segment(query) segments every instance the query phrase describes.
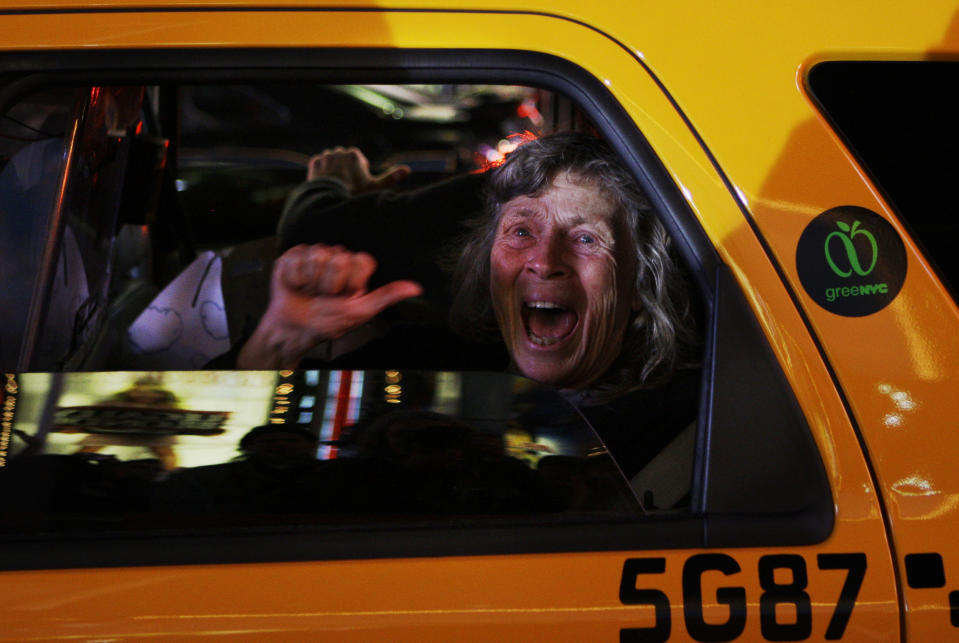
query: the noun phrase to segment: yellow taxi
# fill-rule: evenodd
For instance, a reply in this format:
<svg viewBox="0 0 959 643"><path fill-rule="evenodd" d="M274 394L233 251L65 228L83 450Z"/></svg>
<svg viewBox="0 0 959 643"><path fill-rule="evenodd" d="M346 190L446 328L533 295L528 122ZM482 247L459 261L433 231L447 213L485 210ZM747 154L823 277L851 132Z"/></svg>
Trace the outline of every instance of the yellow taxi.
<svg viewBox="0 0 959 643"><path fill-rule="evenodd" d="M261 0L5 0L0 7L0 346L1 640L109 640L223 637L252 640L939 641L959 636L959 458L954 423L959 352L954 207L959 10L953 2L898 3L512 2ZM422 360L337 361L365 338L320 346L329 366L286 370L215 369L217 359L249 335L268 302L271 265L284 246L283 203L305 178L312 154L336 146L359 148L376 168L407 167L406 194L452 179L467 183L430 203L432 216L353 220L348 210L322 228L343 229L330 243L395 245L378 258L382 272L420 280L425 295L383 315L383 325L441 319L447 303L431 239L454 237L483 176L523 139L566 130L587 131L605 141L641 187L683 266L701 340L692 398L661 397L697 419L636 471L563 393L441 346L415 345ZM647 416L628 417L642 437Z"/></svg>

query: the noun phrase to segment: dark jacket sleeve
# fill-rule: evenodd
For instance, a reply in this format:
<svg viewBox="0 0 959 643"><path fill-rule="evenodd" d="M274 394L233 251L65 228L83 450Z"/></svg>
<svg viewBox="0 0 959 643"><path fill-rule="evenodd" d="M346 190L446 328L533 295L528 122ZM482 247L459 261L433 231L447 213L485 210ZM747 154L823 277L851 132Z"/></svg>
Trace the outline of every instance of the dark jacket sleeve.
<svg viewBox="0 0 959 643"><path fill-rule="evenodd" d="M477 216L481 210L482 175L466 174L407 192L381 191L352 196L337 179L321 178L301 184L290 194L278 227L278 240L281 251L298 244L323 243L329 245L341 245L353 251L366 251L376 259L378 268L371 281L372 288L397 279L411 279L423 284L426 299L438 302L447 300L446 278L438 264L441 258L454 251L460 238L466 231L465 222Z"/></svg>
<svg viewBox="0 0 959 643"><path fill-rule="evenodd" d="M328 245L341 245L351 250L368 252L376 259L378 267L370 282L370 289L398 279L409 279L420 282L425 294L415 302L403 302L387 312L387 316L402 309L399 319L443 320L450 300L447 276L440 266L441 257L455 253L460 238L467 230L465 223L480 213L483 175L467 174L408 192L381 191L352 196L340 180L324 177L302 183L293 190L287 200L277 231L277 243L280 252L298 244L324 243ZM434 334L418 335L407 351L397 353L397 342L375 342L366 350L350 356L348 361L363 364L372 356L382 356L370 363L390 362L394 364L421 363L434 365L444 350L422 352L422 347L441 345ZM212 369L234 369L238 353L256 325L252 322L242 329L230 351L210 361L205 367ZM498 364L504 360L499 351L480 346L474 353L485 361ZM450 341L450 354L463 355L462 345ZM336 361L323 366L336 367Z"/></svg>

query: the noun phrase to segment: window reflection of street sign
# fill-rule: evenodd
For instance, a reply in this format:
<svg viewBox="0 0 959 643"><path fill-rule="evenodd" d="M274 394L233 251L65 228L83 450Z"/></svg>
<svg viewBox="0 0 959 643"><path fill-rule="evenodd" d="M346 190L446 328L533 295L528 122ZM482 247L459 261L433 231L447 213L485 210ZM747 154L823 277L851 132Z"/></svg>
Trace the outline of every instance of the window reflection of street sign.
<svg viewBox="0 0 959 643"><path fill-rule="evenodd" d="M101 405L62 407L57 409L52 430L63 432L149 434L179 434L214 435L223 432L222 426L230 414L226 411L202 411L175 409L158 409Z"/></svg>

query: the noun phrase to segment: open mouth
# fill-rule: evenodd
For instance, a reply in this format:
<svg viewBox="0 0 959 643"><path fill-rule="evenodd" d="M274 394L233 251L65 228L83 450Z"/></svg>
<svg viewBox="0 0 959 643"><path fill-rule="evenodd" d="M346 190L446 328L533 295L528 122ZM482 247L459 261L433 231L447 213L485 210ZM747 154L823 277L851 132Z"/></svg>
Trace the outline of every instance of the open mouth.
<svg viewBox="0 0 959 643"><path fill-rule="evenodd" d="M578 315L576 311L548 301L530 301L524 303L522 307L522 316L528 338L534 344L540 346L549 346L557 344L567 338L574 330L578 322Z"/></svg>

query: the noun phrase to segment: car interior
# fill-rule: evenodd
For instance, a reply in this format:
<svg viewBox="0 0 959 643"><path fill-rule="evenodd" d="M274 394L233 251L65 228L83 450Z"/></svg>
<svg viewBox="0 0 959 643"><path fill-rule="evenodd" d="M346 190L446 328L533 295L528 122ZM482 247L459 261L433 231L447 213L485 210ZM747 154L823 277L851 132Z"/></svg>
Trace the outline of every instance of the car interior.
<svg viewBox="0 0 959 643"><path fill-rule="evenodd" d="M5 264L18 267L17 302L33 302L3 325L3 370L25 372L93 372L141 371L158 381L180 372L207 368L250 332L268 302L270 269L282 243L284 202L304 179L311 154L335 147L359 148L375 172L402 164L412 171L395 191L408 193L449 180L479 185L480 176L525 139L556 131L591 127L569 100L550 90L510 85L334 85L291 83L244 84L122 85L45 89L22 96L6 110L0 132L3 158L0 180L2 226L24 226L5 239L18 241L2 255ZM463 198L434 203L414 221L375 225L346 210L320 232L320 241L371 251L381 264L372 284L410 277L424 284L424 295L386 310L374 323L314 352L325 358L346 353L402 321L445 321L449 308L448 278L441 265L466 221L480 213L478 189L456 187ZM464 355L456 360L426 351L423 367L464 372L478 368ZM556 475L575 476L585 451L548 460ZM106 434L104 411L83 407L79 415L94 413L95 433ZM171 468L177 456L158 446L151 453ZM613 496L602 501L632 512L629 500L609 500L622 490L607 484ZM97 453L102 437L73 445L85 453ZM598 476L619 476L613 462L596 470ZM682 458L688 462L693 432L687 432ZM670 506L689 494L687 477ZM442 231L424 244L424 227ZM84 431L72 426L50 435ZM602 450L600 443L580 449Z"/></svg>
<svg viewBox="0 0 959 643"><path fill-rule="evenodd" d="M188 391L209 377L218 393L197 403L200 410L243 404L242 373L217 363L248 336L268 303L271 267L281 248L299 242L284 236L284 204L305 178L310 155L338 146L362 150L375 174L401 164L412 172L394 191L408 193L447 182L476 180L525 139L568 130L607 134L611 126L594 127L595 112L552 88L506 84L350 84L289 80L191 80L159 74L160 83L85 84L68 75L56 82L14 83L0 94L0 273L10 306L0 324L0 372L24 374L13 382L25 390L24 431L7 422L8 456L40 466L30 455L54 434L65 436L68 452L95 463L113 431L107 427L134 412L115 400L151 382L182 382ZM410 277L424 284L423 295L386 310L367 326L316 349L312 356L338 370L274 371L265 385L272 413L309 397L332 407L269 420L306 425L324 441L325 458L357 448L319 429L328 421L347 427L351 405L390 397L397 366L437 383L450 372L460 379L459 406L442 436L426 421L430 459L470 451L471 433L455 423L478 421L463 408L500 409L495 431L477 433L504 445L517 417L532 418L525 449L541 449L539 438L579 432L573 446L552 452L539 475L592 489L588 498L540 502L531 513L614 519L619 526L601 536L571 529L545 545L533 526L523 548L621 547L641 541L661 546L821 539L832 527L830 496L817 452L777 362L729 271L715 264L713 249L683 231L686 250L689 290L704 354L691 388L700 417L633 478L624 475L590 425L580 419L557 430L534 408L571 409L563 396L528 401L533 382L499 373L499 380L471 380L489 369L473 354L454 348L425 349L418 364L348 361L371 338L388 337L409 322L445 322L449 313L448 253L479 207L466 207L475 194L453 186L453 200L436 204L412 225L388 219L378 231L361 218L332 217L324 242L369 250L380 263L370 285ZM172 446L188 410L160 405L164 436L147 456L166 470L193 457L190 445ZM229 444L229 450L201 462L228 464L239 434L236 427L222 436L205 436L195 454L214 444ZM486 551L500 536L451 539L451 551ZM370 372L355 403L330 381ZM668 187L652 201L657 210L677 191L665 172L652 178ZM768 479L806 479L787 495ZM68 391L110 381L68 405ZM664 515L671 520L636 530L633 520ZM362 477L368 485L379 479L344 468L337 475ZM770 403L754 406L751 392L760 388ZM7 467L4 485L24 483ZM427 521L437 513L406 508ZM287 389L289 377L312 384ZM658 172L654 156L642 170ZM80 419L60 420L72 408ZM376 498L359 498L370 510ZM765 426L787 427L769 435Z"/></svg>
<svg viewBox="0 0 959 643"><path fill-rule="evenodd" d="M586 125L569 101L552 92L529 87L478 85L312 85L274 83L251 85L134 86L58 88L23 96L5 112L0 133L0 219L9 230L12 247L3 252L18 307L3 324L2 367L8 370L200 369L247 334L267 302L270 264L277 254L277 229L288 193L305 179L309 156L335 146L359 148L375 169L405 165L413 171L398 189L408 192L459 175L482 171L498 161L524 137ZM386 316L444 316L445 278L438 266L442 247L425 249L434 256L415 259L428 293L418 301L388 312ZM445 218L468 219L474 212L442 212ZM391 280L388 267L373 279Z"/></svg>

